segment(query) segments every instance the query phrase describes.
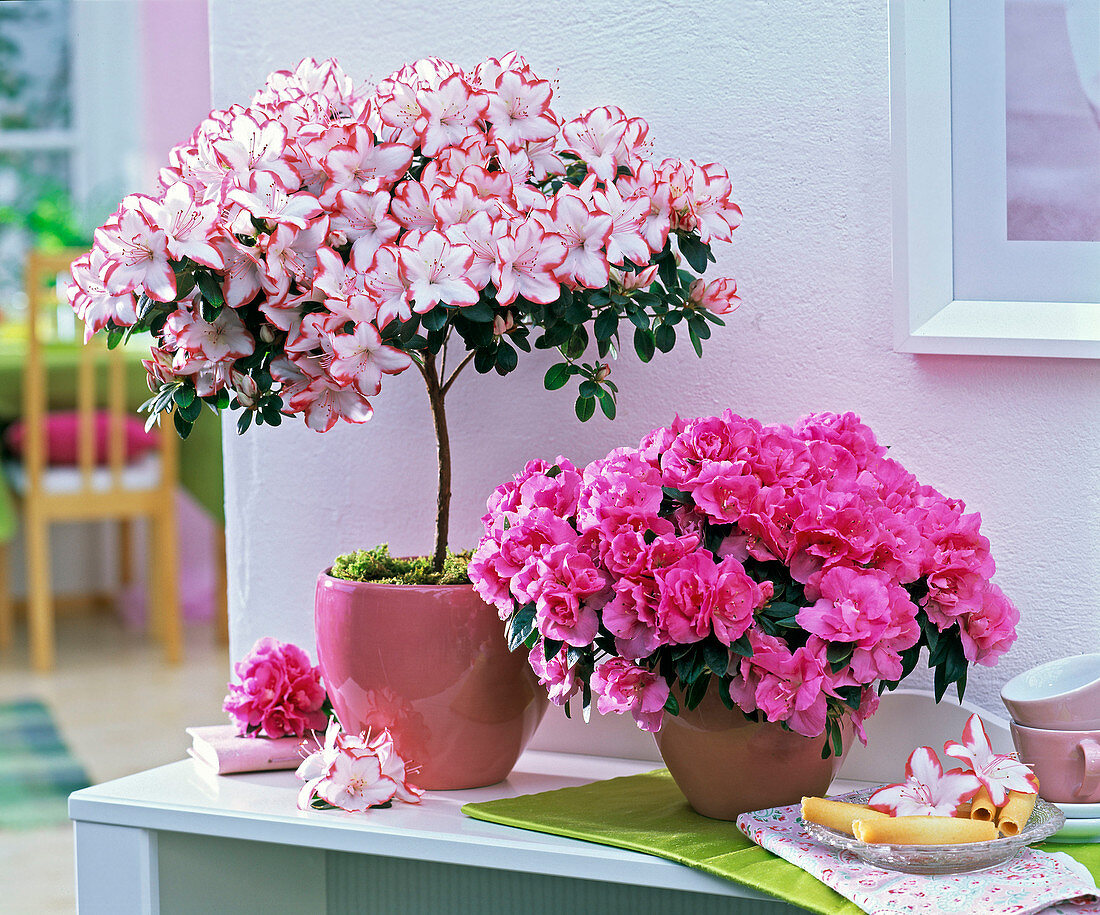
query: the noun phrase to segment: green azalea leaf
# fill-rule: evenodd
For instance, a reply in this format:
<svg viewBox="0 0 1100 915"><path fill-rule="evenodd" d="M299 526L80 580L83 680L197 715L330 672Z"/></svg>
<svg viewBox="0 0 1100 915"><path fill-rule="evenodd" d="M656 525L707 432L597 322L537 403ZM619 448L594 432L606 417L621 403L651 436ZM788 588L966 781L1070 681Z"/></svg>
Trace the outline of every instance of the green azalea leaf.
<svg viewBox="0 0 1100 915"><path fill-rule="evenodd" d="M588 344L589 340L588 332L583 325L574 328L573 332L568 341L565 348L565 355L571 359L576 359L582 356Z"/></svg>
<svg viewBox="0 0 1100 915"><path fill-rule="evenodd" d="M475 370L480 374L485 374L493 369L496 364L496 352L494 348L480 348L476 351L473 363Z"/></svg>
<svg viewBox="0 0 1100 915"><path fill-rule="evenodd" d="M560 641L547 638L544 641L544 659L548 662L557 655L564 643Z"/></svg>
<svg viewBox="0 0 1100 915"><path fill-rule="evenodd" d="M735 704L730 693L729 688L731 680L729 677L724 677L719 681L718 690L719 697L726 708L731 711L735 708Z"/></svg>
<svg viewBox="0 0 1100 915"><path fill-rule="evenodd" d="M181 416L187 423L192 424L197 420L201 413L202 407L202 403L199 399L192 397L191 402L185 405L177 405L177 415Z"/></svg>
<svg viewBox="0 0 1100 915"><path fill-rule="evenodd" d="M195 278L204 302L208 303L214 310L215 316L224 304L224 296L219 282L213 275L205 271L195 273Z"/></svg>
<svg viewBox="0 0 1100 915"><path fill-rule="evenodd" d="M690 710L695 709L702 701L707 691L711 678L710 676L704 673L688 686L685 692L685 705Z"/></svg>
<svg viewBox="0 0 1100 915"><path fill-rule="evenodd" d="M591 305L596 308L603 308L610 304L610 296L605 290L599 290L591 293L588 298Z"/></svg>
<svg viewBox="0 0 1100 915"><path fill-rule="evenodd" d="M634 338L634 346L640 360L644 363L648 363L653 358L655 347L655 339L653 333L647 328L639 327L635 329Z"/></svg>
<svg viewBox="0 0 1100 915"><path fill-rule="evenodd" d="M693 347L698 357L702 358L702 348L701 341L694 327L689 325L689 337Z"/></svg>
<svg viewBox="0 0 1100 915"><path fill-rule="evenodd" d="M597 389L597 397L599 401L601 409L608 419L614 420L616 415L616 406L614 398L610 392L603 388Z"/></svg>
<svg viewBox="0 0 1100 915"><path fill-rule="evenodd" d="M548 390L556 390L562 388L568 381L572 373L572 368L568 363L562 362L551 366L547 371L544 377L544 387Z"/></svg>
<svg viewBox="0 0 1100 915"><path fill-rule="evenodd" d="M246 410L238 417L237 424L237 428L238 434L243 435L248 429L252 422L253 415L252 411Z"/></svg>
<svg viewBox="0 0 1100 915"><path fill-rule="evenodd" d="M599 314L595 320L593 326L593 331L597 340L608 340L614 336L617 331L619 318L617 313L612 310L607 310Z"/></svg>
<svg viewBox="0 0 1100 915"><path fill-rule="evenodd" d="M635 306L628 307L627 314L628 318L638 329L646 331L650 330L650 319L643 310Z"/></svg>
<svg viewBox="0 0 1100 915"><path fill-rule="evenodd" d="M703 647L703 652L706 665L713 673L721 677L726 674L729 660L729 652L726 646L707 641Z"/></svg>
<svg viewBox="0 0 1100 915"><path fill-rule="evenodd" d="M675 261L670 252L666 253L664 252L657 258L658 268L658 275L662 283L666 289L671 289L678 285L677 280L677 270Z"/></svg>
<svg viewBox="0 0 1100 915"><path fill-rule="evenodd" d="M174 424L178 435L182 439L188 438L193 427L193 422L187 419L177 410L173 415ZM201 410L201 406L198 408Z"/></svg>
<svg viewBox="0 0 1100 915"><path fill-rule="evenodd" d="M826 656L834 672L838 672L846 666L850 660L854 651L855 646L851 643L840 643L832 642L828 644L826 651Z"/></svg>
<svg viewBox="0 0 1100 915"><path fill-rule="evenodd" d="M691 504L693 500L690 492L665 486L661 489L665 496L675 501Z"/></svg>
<svg viewBox="0 0 1100 915"><path fill-rule="evenodd" d="M494 308L482 299L473 305L462 307L460 311L461 315L468 320L478 323L492 323L495 315Z"/></svg>
<svg viewBox="0 0 1100 915"><path fill-rule="evenodd" d="M576 401L575 406L575 412L578 418L582 422L586 422L594 416L595 408L595 397L585 397L579 396Z"/></svg>
<svg viewBox="0 0 1100 915"><path fill-rule="evenodd" d="M509 620L506 627L509 651L515 651L525 644L526 640L533 632L538 632L535 628L535 604L527 604L516 611Z"/></svg>
<svg viewBox="0 0 1100 915"><path fill-rule="evenodd" d="M496 369L499 375L505 375L514 370L518 365L518 355L515 349L509 344L503 340L498 344L496 359Z"/></svg>
<svg viewBox="0 0 1100 915"><path fill-rule="evenodd" d="M667 698L664 705L665 711L672 715L679 715L679 705L674 695L670 693Z"/></svg>
<svg viewBox="0 0 1100 915"><path fill-rule="evenodd" d="M676 340L676 333L674 327L667 323L663 323L656 328L654 333L656 348L666 354L674 348Z"/></svg>
<svg viewBox="0 0 1100 915"><path fill-rule="evenodd" d="M565 308L562 316L566 322L574 325L578 325L586 322L591 316L591 311L584 299L576 298Z"/></svg>
<svg viewBox="0 0 1100 915"><path fill-rule="evenodd" d="M709 246L701 241L697 235L691 234L678 234L677 237L679 250L693 270L700 274L705 272L710 252Z"/></svg>
<svg viewBox="0 0 1100 915"><path fill-rule="evenodd" d="M751 658L753 655L753 649L747 633L729 645L731 650L742 657Z"/></svg>
<svg viewBox="0 0 1100 915"><path fill-rule="evenodd" d="M710 327L705 321L698 317L698 311L689 320L691 328L702 341L710 338L712 334Z"/></svg>
<svg viewBox="0 0 1100 915"><path fill-rule="evenodd" d="M429 331L437 331L442 329L447 323L448 313L442 305L438 305L421 316L421 322L424 328Z"/></svg>

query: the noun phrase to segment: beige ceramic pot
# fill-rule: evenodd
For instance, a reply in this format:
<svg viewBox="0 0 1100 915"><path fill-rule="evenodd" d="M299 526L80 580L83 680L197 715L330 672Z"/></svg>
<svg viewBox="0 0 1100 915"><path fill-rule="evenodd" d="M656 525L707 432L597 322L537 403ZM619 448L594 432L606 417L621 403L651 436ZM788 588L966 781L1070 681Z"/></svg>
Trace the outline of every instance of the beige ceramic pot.
<svg viewBox="0 0 1100 915"><path fill-rule="evenodd" d="M426 789L479 788L505 779L537 727L547 707L546 695L528 664L525 652L509 652L501 619L469 585L417 586L353 582L320 574L314 603L318 660L329 696L346 732L389 727L400 755L417 769L409 780Z"/></svg>
<svg viewBox="0 0 1100 915"><path fill-rule="evenodd" d="M680 695L680 716L665 714L661 730L654 735L663 760L693 809L708 817L733 821L742 812L799 803L803 796L824 796L842 763L843 757L820 758L827 737L807 738L784 729L778 724L749 722L739 710L729 710L722 704L713 684L699 707L688 712ZM844 726L845 756L852 737L851 725Z"/></svg>

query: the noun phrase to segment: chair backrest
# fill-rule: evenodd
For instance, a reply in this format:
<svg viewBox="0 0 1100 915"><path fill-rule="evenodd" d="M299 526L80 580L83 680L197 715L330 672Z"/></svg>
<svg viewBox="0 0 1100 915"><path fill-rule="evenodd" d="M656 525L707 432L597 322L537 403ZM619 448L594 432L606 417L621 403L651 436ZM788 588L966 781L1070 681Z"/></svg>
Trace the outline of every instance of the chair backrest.
<svg viewBox="0 0 1100 915"><path fill-rule="evenodd" d="M127 455L127 400L126 367L121 346L109 351L101 338L93 338L77 349L76 379L77 455L81 494L123 492L123 476ZM67 273L73 260L84 252L80 249L66 249L56 252L31 251L27 258L24 277L27 300L28 344L24 375L24 432L23 461L28 491L33 492L41 489L42 476L48 463L47 444L48 376L42 327L45 310L58 307L57 276ZM96 414L107 415L106 452L109 486L94 485L95 470L103 464L97 458L99 433ZM170 423L164 423L161 430L159 451L175 454L175 436ZM100 397L97 387L105 364L105 391ZM83 340L83 322L76 318L77 335Z"/></svg>

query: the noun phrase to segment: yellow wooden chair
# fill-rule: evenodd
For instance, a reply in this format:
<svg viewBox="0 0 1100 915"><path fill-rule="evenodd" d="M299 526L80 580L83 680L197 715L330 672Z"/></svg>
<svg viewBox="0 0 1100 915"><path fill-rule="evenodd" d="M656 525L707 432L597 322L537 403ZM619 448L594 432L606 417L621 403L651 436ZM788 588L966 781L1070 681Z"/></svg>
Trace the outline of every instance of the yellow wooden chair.
<svg viewBox="0 0 1100 915"><path fill-rule="evenodd" d="M119 526L120 579L124 585L131 576L132 521L148 518L148 602L152 632L163 645L168 662L177 663L182 651L178 591L178 558L174 499L178 472L178 442L171 421L160 424L155 457L137 464L126 462L126 369L121 348L110 351L97 339L80 348L77 369L77 466L60 468L49 465L47 450L47 373L40 330L40 315L46 305L56 306L56 293L49 285L82 252L71 250L56 253L30 252L25 277L28 305L28 346L24 377L24 442L21 474L13 482L21 497L27 560L28 616L31 656L35 670L51 670L55 662L54 608L51 587L49 525L62 521L118 520ZM97 426L104 412L107 416L106 463L98 459ZM105 406L97 406L97 368L106 362ZM0 602L0 630L9 625L11 613ZM83 328L77 320L77 333L83 337Z"/></svg>

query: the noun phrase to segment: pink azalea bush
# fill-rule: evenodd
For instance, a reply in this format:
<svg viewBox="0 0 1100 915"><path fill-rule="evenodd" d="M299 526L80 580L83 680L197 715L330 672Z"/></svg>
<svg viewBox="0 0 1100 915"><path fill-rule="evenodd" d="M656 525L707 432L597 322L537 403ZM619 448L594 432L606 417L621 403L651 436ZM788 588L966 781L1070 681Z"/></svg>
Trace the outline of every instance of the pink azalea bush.
<svg viewBox="0 0 1100 915"><path fill-rule="evenodd" d="M962 697L969 663L992 665L1014 642L1018 611L991 580L995 567L977 515L918 480L891 457L855 414L814 413L795 426L762 423L727 412L721 416L682 420L648 434L637 448L621 448L581 469L560 456L554 463L536 459L489 497L484 534L468 568L475 588L507 621L511 645L528 649L531 666L559 706L579 695L586 710L594 693L599 711L630 712L645 730L658 730L662 712L697 707L712 681L722 702L756 720L775 721L804 736L830 735L829 743L839 753L842 720L850 717L862 737L861 722L875 710L881 690L898 686L927 648L938 697L953 683Z"/></svg>
<svg viewBox="0 0 1100 915"><path fill-rule="evenodd" d="M741 217L725 168L678 159L651 160L648 123L615 107L598 107L570 119L554 110L552 86L514 52L466 70L436 57L409 64L374 86L358 85L333 61L304 60L292 71L275 71L248 104L212 111L187 142L173 149L153 195L131 194L96 233L93 249L74 263L69 299L90 333L106 331L112 344L136 330L151 331L155 342L146 365L154 396L145 407L155 414L170 409L183 436L207 405L242 410L237 429L300 414L314 431L370 420L384 378L416 366L428 388L440 446L441 510L437 526L436 568L443 564L450 471L443 398L465 365L505 375L517 368L519 350L535 348L559 349L563 357L545 375L549 390L579 381L576 412L583 422L600 409L613 419L617 392L606 361L627 329L643 362L674 347L679 328L701 355L701 343L741 301L733 279L703 280L714 242L728 242ZM447 344L465 351L447 365Z"/></svg>
<svg viewBox="0 0 1100 915"><path fill-rule="evenodd" d="M328 724L329 717L325 707L327 698L319 667L314 666L305 652L297 646L270 638L261 638L242 660L234 665L235 681L230 681L223 707L242 735L276 738L305 735L307 731L321 730Z"/></svg>

